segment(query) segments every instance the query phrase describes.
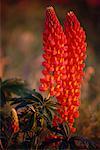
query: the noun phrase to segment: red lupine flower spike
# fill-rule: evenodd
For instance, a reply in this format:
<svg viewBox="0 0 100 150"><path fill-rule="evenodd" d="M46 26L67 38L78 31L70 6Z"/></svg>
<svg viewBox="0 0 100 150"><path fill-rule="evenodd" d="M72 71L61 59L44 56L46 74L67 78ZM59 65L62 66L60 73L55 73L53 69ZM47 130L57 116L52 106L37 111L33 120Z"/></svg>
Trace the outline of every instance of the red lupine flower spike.
<svg viewBox="0 0 100 150"><path fill-rule="evenodd" d="M64 53L64 52L67 48L64 47L67 41L63 31L62 27L59 22L57 18L54 10L53 7L48 7L46 11L45 30L44 28L43 39L43 46L44 52L43 57L45 60L42 64L45 68L42 72L44 76L44 79L48 74L50 77L48 82L45 81L47 80L44 80L44 83L42 82L43 80L40 80L41 84L40 88L38 88L42 91L49 91L52 96L53 94L53 96L57 94L58 96L58 87L57 89L58 79L60 82L60 69L62 65L64 62L62 52ZM59 86L59 93L60 95L60 90L61 88ZM46 86L47 84L48 88ZM59 58L58 56L59 54ZM44 85L45 84L45 87Z"/></svg>
<svg viewBox="0 0 100 150"><path fill-rule="evenodd" d="M66 15L66 17L64 25L64 29L66 37L68 41L68 50L69 54L71 51L71 55L69 57L69 68L71 68L69 71L70 76L73 76L74 74L74 78L70 78L72 83L73 94L73 97L71 91L69 91L70 93L70 97L71 95L72 97L72 104L75 108L73 108L77 110L74 113L74 109L71 114L71 116L73 112L73 118L75 118L79 117L78 107L79 107L80 88L81 83L83 75L84 61L84 60L86 57L85 50L86 52L86 44L85 40L86 40L85 32L81 26L80 27L80 23L73 12L72 11L70 12ZM70 126L70 128L72 132L76 130ZM72 67L70 67L72 66L70 65L74 66ZM72 69L73 67L73 70L72 72ZM70 113L69 116L70 118ZM76 86L77 84L77 88Z"/></svg>
<svg viewBox="0 0 100 150"><path fill-rule="evenodd" d="M58 116L54 116L53 125L57 125L57 122L61 123L67 121L69 125L71 132L75 132L77 130L73 127L74 119L79 117L79 115L78 108L80 104L79 100L80 94L80 87L83 75L84 61L86 57L85 50L86 52L86 48L85 37L86 39L85 33L83 29L80 25L80 23L72 11L67 14L64 26L64 33L62 27L59 22L57 18L54 10L52 7L48 7L46 11L45 29L43 35L43 47L44 51L43 58L46 60L41 64L44 66L44 70L42 72L44 76L40 81L41 82L40 91L49 91L49 94L56 97L61 107L57 110L61 117L60 119Z"/></svg>

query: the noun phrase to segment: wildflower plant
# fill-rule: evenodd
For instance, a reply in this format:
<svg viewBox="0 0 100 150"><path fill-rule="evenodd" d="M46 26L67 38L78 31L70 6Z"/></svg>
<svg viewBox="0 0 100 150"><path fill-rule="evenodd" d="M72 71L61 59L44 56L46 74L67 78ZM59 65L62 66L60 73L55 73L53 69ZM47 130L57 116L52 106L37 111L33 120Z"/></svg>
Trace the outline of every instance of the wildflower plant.
<svg viewBox="0 0 100 150"><path fill-rule="evenodd" d="M44 28L43 39L43 48L44 52L43 57L45 61L41 64L45 67L42 71L44 77L40 79L41 85L39 89L41 90L39 91L47 91L50 95L51 96L55 96L60 106L57 111L60 115L60 117L56 116L55 114L53 124L57 126L57 122L61 123L63 122L67 122L70 128L71 132L75 132L76 130L73 126L75 118L79 118L79 113L78 108L80 104L79 97L80 99L80 88L83 75L84 61L86 57L86 44L85 40L86 40L85 32L81 26L78 20L73 12L69 12L66 16L64 24L64 31L60 24L58 19L53 8L52 7L48 7L46 11L45 30Z"/></svg>
<svg viewBox="0 0 100 150"><path fill-rule="evenodd" d="M46 9L46 13L45 26L43 36L43 55L44 61L42 64L44 68L42 69L43 76L40 80L41 86L40 84L39 90L46 93L47 97L44 98L41 94L34 89L30 90L25 82L19 79L0 80L0 89L1 93L0 97L1 101L0 113L1 117L0 120L1 128L1 132L0 147L2 150L13 149L30 149L28 150L37 149L43 150L46 149L68 149L72 150L85 149L91 149L95 150L96 148L95 144L86 138L78 136L73 134L76 130L75 125L75 119L79 117L80 93L81 84L83 75L84 61L86 57L86 38L85 33L74 13L72 12L67 13L64 24L64 30L62 27L52 6Z"/></svg>

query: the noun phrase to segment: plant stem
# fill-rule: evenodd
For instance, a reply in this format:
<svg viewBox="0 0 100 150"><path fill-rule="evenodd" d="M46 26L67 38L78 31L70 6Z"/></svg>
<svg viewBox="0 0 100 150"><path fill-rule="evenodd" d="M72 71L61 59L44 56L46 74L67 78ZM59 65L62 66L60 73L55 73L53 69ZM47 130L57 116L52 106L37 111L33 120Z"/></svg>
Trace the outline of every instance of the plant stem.
<svg viewBox="0 0 100 150"><path fill-rule="evenodd" d="M50 97L50 93L48 93L47 99L51 98Z"/></svg>

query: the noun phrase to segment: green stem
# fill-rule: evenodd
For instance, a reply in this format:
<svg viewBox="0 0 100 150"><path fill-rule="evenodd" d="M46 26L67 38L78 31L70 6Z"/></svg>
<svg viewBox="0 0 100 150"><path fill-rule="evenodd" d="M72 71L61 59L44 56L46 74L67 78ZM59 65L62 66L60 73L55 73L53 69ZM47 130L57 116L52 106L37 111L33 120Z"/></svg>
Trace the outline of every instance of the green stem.
<svg viewBox="0 0 100 150"><path fill-rule="evenodd" d="M48 95L46 99L49 99L50 97L50 93L48 93Z"/></svg>

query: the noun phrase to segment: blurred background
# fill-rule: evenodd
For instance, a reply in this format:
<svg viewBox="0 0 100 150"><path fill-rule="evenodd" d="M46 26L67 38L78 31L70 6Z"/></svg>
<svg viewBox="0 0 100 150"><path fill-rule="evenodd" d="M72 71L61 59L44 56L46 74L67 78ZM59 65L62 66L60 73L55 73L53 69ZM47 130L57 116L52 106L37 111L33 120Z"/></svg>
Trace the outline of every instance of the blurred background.
<svg viewBox="0 0 100 150"><path fill-rule="evenodd" d="M25 79L29 83L30 87L35 88L38 90L39 80L41 76L41 67L42 58L41 56L43 52L42 47L42 35L44 26L45 12L46 7L51 5L55 8L57 15L61 22L62 25L66 13L71 10L74 11L80 21L86 32L87 38L87 58L86 62L85 75L82 85L81 98L80 117L77 123L77 127L78 133L90 138L99 143L100 137L100 90L100 68L99 70L100 64L100 6L100 0L0 0L0 8L1 6L0 13L1 17L0 32L1 32L0 37L1 44L0 45L0 77L4 79L16 77Z"/></svg>

